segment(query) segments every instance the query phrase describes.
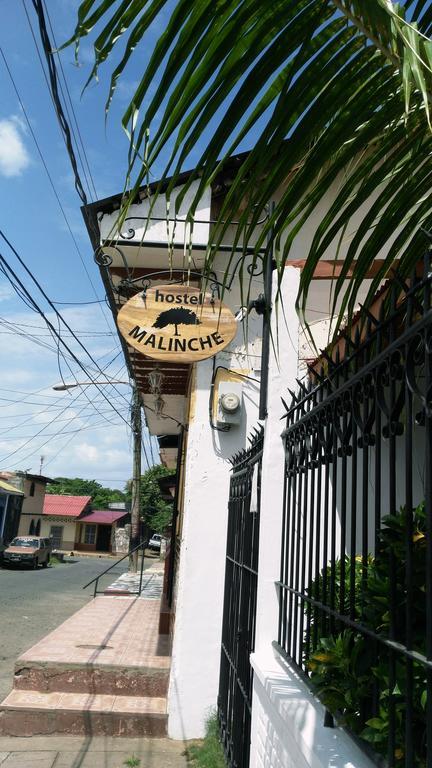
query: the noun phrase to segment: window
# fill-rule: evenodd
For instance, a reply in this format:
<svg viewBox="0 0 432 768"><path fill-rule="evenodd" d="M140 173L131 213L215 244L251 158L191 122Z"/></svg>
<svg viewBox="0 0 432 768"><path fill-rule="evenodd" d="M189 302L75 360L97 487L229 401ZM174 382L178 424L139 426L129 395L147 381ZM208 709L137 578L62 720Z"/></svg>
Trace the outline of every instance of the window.
<svg viewBox="0 0 432 768"><path fill-rule="evenodd" d="M33 482L31 482L29 495L32 497L35 495L35 483Z"/></svg>
<svg viewBox="0 0 432 768"><path fill-rule="evenodd" d="M84 543L90 545L95 544L96 538L96 525L86 525L85 528L84 539Z"/></svg>
<svg viewBox="0 0 432 768"><path fill-rule="evenodd" d="M29 530L29 535L34 535L35 533L35 526L33 518L30 523Z"/></svg>
<svg viewBox="0 0 432 768"><path fill-rule="evenodd" d="M50 526L50 536L52 543L53 548L57 549L61 548L62 542L63 530L63 526Z"/></svg>
<svg viewBox="0 0 432 768"><path fill-rule="evenodd" d="M41 519L39 518L36 523L35 526L35 535L40 535L41 521Z"/></svg>

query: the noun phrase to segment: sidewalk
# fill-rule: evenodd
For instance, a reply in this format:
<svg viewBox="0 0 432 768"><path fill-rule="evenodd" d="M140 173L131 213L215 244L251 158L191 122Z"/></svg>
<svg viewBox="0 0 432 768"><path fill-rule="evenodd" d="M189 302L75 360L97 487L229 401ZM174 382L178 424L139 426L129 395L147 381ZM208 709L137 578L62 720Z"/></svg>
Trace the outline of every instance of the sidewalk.
<svg viewBox="0 0 432 768"><path fill-rule="evenodd" d="M185 745L181 742L164 739L151 739L139 738L131 739L106 737L36 736L30 738L8 737L0 737L0 768L125 768L125 761L134 756L140 760L138 768L186 768L187 762L184 755Z"/></svg>
<svg viewBox="0 0 432 768"><path fill-rule="evenodd" d="M140 572L133 574L126 572L122 574L109 586L104 591L105 595L114 594L132 595L137 594L141 585L141 597L145 599L160 599L162 595L164 572L164 563L158 559L143 571L142 578Z"/></svg>
<svg viewBox="0 0 432 768"><path fill-rule="evenodd" d="M163 748L176 758L181 758L181 744L172 745L167 738L167 697L170 663L170 638L168 634L160 634L162 575L163 564L156 562L143 573L143 589L140 599L135 595L137 575L123 574L120 578L121 591L96 597L19 657L16 663L12 690L0 706L0 740L9 739L8 745L20 744L30 752L35 739L45 736L37 756L36 768L81 767L70 757L59 763L59 745L71 737L88 740L84 744L97 744L94 751L102 753L97 758L103 768L117 768L110 753L101 748L111 738L122 737L116 752L127 753L131 739L145 749L147 762L154 753L164 755ZM17 757L8 753L16 751L11 745L0 751L0 768L22 768L23 753Z"/></svg>

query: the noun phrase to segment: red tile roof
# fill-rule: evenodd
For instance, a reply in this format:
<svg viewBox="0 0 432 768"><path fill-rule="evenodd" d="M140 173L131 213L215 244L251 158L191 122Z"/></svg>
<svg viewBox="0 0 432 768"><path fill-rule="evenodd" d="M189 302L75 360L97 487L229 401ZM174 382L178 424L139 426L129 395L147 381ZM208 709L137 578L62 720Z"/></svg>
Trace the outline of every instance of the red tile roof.
<svg viewBox="0 0 432 768"><path fill-rule="evenodd" d="M44 500L43 515L58 516L76 518L83 512L91 500L91 496L74 496L51 494L46 494Z"/></svg>
<svg viewBox="0 0 432 768"><path fill-rule="evenodd" d="M85 516L80 517L79 522L91 523L108 524L110 525L121 518L128 514L128 512L124 510L123 511L113 510L94 510L89 513L84 515Z"/></svg>

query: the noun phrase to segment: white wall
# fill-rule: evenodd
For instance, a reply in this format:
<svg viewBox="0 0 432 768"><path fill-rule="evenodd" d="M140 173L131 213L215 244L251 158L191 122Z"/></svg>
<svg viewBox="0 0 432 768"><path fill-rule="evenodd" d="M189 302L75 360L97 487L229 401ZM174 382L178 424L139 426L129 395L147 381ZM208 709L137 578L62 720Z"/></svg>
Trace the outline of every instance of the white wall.
<svg viewBox="0 0 432 768"><path fill-rule="evenodd" d="M25 478L23 485L23 489L25 497L22 510L23 514L42 515L46 487L46 483L35 481ZM30 496L31 483L34 482L34 495Z"/></svg>
<svg viewBox="0 0 432 768"><path fill-rule="evenodd" d="M324 727L324 708L306 687L299 677L291 667L273 656L270 649L265 653L252 654L251 660L254 672L252 716L252 736L250 768L373 768L373 764L342 729Z"/></svg>
<svg viewBox="0 0 432 768"><path fill-rule="evenodd" d="M145 198L138 204L131 205L128 214L129 221L125 222L122 228L122 233L131 236L132 232L128 233L128 228L133 228L135 232L133 239L141 243L152 242L167 243L167 217L169 221L169 233L171 242L182 245L189 242L190 234L190 228L184 224L188 210L199 186L200 181L194 181L187 192L176 216L175 211L175 201L183 186L176 187L172 192L168 208L166 196L162 193L153 204L152 217L148 224L147 217L150 211L150 201ZM207 244L209 237L209 228L211 196L209 187L204 192L195 215L196 223L194 224L192 238L194 244ZM114 211L111 215L104 214L100 224L101 240L111 240L118 236L117 223L118 211ZM122 238L120 237L117 244L121 245ZM123 238L127 245L127 238ZM174 217L177 221L174 226Z"/></svg>
<svg viewBox="0 0 432 768"><path fill-rule="evenodd" d="M298 352L296 345L298 322L294 307L300 275L300 271L289 266L284 277L283 296L286 324L279 318L278 335L282 352L277 365L273 357L270 369L268 410L264 446L261 494L261 511L255 651L250 659L254 670L251 735L250 768L348 768L372 768L372 764L341 729L324 729L324 709L295 672L272 648L272 641L277 640L279 606L277 589L275 583L279 578L282 527L284 454L281 433L285 425L280 419L284 411L279 396L286 398L288 387L296 391ZM277 319L274 313L272 322L275 327Z"/></svg>
<svg viewBox="0 0 432 768"><path fill-rule="evenodd" d="M60 520L54 517L44 518L42 520L40 536L45 537L49 537L51 528L51 526L63 526L62 548L65 549L73 550L76 538L76 523L73 521L68 521L60 518Z"/></svg>
<svg viewBox="0 0 432 768"><path fill-rule="evenodd" d="M216 706L218 688L226 545L226 533L230 476L229 457L247 446L247 438L258 419L259 383L244 380L242 423L225 433L211 430L209 423L209 391L213 368L213 359L196 364L196 382L192 393L185 472L184 516L178 577L175 625L168 707L169 717L168 730L171 738L182 739L196 738L203 736L205 719L208 711ZM243 329L241 325L236 337L226 350L218 355L215 364L225 366L259 379L260 354L257 349L257 339L261 332L262 319L252 312L248 321L248 351L244 345ZM235 311L241 306L241 297L238 289L224 295L224 301ZM262 289L262 279L256 279L253 288L253 299ZM221 263L219 267L220 273L225 265Z"/></svg>

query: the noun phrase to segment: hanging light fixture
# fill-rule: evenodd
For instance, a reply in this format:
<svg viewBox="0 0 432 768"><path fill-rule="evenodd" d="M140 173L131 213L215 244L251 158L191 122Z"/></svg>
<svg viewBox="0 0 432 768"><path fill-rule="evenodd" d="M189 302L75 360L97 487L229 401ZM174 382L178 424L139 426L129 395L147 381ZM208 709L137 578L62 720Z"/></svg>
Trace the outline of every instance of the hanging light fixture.
<svg viewBox="0 0 432 768"><path fill-rule="evenodd" d="M164 407L165 407L165 401L161 396L160 394L156 397L155 402L155 412L158 417L162 416Z"/></svg>
<svg viewBox="0 0 432 768"><path fill-rule="evenodd" d="M160 394L163 380L164 379L164 375L161 370L156 366L147 376L151 393L156 394Z"/></svg>

